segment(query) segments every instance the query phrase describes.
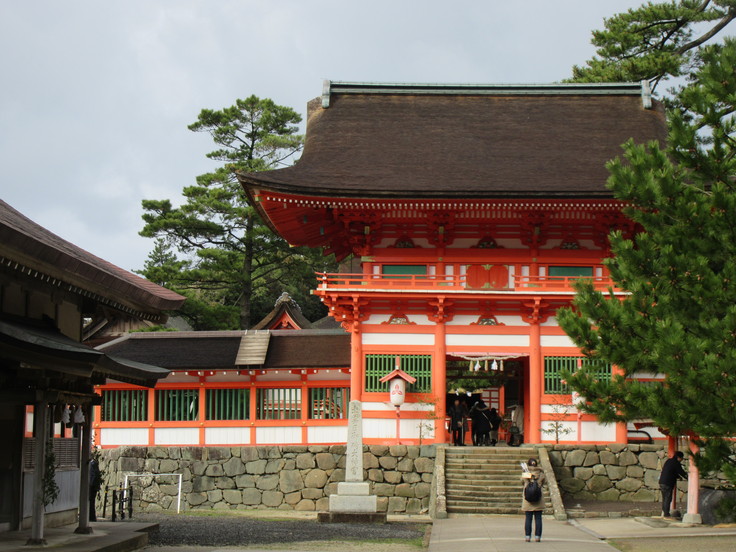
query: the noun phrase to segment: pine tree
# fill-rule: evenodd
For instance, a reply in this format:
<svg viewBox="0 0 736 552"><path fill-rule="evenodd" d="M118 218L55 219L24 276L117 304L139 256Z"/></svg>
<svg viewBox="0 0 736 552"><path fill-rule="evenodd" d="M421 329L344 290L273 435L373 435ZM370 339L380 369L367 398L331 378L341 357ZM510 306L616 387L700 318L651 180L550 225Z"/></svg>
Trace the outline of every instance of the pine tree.
<svg viewBox="0 0 736 552"><path fill-rule="evenodd" d="M611 175L607 184L615 197L628 203L625 212L642 230L629 240L618 231L610 236L612 257L605 261L616 287L627 293L623 297L595 291L590 282L579 282L573 308L558 310L559 324L587 356L614 363L622 372L610 381L598 381L585 368L565 376L572 387L587 399L587 410L606 422L648 418L673 435L694 434L712 455L716 466L736 467L723 438L736 434L736 159L735 153L736 137L736 39L727 38L724 43L700 50L702 65L691 75L689 84L679 88L669 114L669 138L666 147L653 143L642 145L629 142L624 146L625 161L618 159L607 164Z"/></svg>
<svg viewBox="0 0 736 552"><path fill-rule="evenodd" d="M654 88L663 79L685 75L689 73L693 65L698 63L700 47L716 36L736 18L736 0L673 0L665 2L650 2L604 20L605 29L593 32L592 44L596 46L597 56L588 61L585 66L573 66L573 82L637 82L641 80L649 80Z"/></svg>
<svg viewBox="0 0 736 552"><path fill-rule="evenodd" d="M331 266L330 259L322 258L319 251L302 248L291 248L287 242L272 232L260 219L234 175L236 171L258 171L276 168L299 151L303 140L297 133L301 116L290 108L277 105L271 100L251 96L221 110L202 109L196 122L188 126L193 132L208 132L219 148L207 154L208 158L224 163L214 171L197 177L196 184L183 188L184 204L175 208L169 200L143 200L145 226L140 234L147 237L165 238L185 259L158 258L155 249L141 274L154 280L164 273L178 272L170 287L189 298L181 312L196 329L245 329L271 310L274 299L287 290L300 304L306 316L321 316L323 307L308 292L315 280L314 272Z"/></svg>

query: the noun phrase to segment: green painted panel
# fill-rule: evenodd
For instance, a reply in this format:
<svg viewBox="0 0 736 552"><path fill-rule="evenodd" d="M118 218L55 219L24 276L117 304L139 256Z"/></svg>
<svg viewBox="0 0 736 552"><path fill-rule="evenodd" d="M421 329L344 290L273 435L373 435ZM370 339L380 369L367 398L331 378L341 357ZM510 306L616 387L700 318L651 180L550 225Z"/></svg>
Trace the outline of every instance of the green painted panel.
<svg viewBox="0 0 736 552"><path fill-rule="evenodd" d="M589 266L548 266L548 275L552 277L593 277L593 267Z"/></svg>

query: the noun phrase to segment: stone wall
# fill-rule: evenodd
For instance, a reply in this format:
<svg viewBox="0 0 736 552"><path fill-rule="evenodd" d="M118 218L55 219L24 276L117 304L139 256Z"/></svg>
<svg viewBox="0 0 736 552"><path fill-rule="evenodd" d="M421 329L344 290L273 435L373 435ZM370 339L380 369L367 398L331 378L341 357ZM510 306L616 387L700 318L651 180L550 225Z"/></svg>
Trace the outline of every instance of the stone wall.
<svg viewBox="0 0 736 552"><path fill-rule="evenodd" d="M656 502L662 500L658 482L662 466L668 457L664 445L608 444L606 445L558 445L548 446L550 460L552 464L562 495L581 500ZM687 481L679 481L678 486L678 501L686 499Z"/></svg>
<svg viewBox="0 0 736 552"><path fill-rule="evenodd" d="M103 450L100 466L105 484L115 487L122 483L125 474L141 474L182 473L182 509L263 509L268 508L310 511L327 511L329 494L336 494L338 482L345 481L345 445L327 446L180 447L124 447ZM393 513L420 513L428 510L436 451L434 446L363 446L364 478L371 482L372 492L377 495L378 511ZM176 510L177 477L137 477L130 480L133 487L134 511Z"/></svg>

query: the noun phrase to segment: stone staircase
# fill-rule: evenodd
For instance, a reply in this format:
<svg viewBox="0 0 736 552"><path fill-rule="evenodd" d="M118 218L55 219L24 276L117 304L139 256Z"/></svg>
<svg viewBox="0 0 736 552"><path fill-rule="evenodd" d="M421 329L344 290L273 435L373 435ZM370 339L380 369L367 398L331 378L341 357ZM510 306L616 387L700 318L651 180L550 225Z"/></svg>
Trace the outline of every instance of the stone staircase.
<svg viewBox="0 0 736 552"><path fill-rule="evenodd" d="M520 514L522 490L520 462L539 457L534 447L500 447L447 447L445 453L445 485L446 507L448 513L479 514ZM549 490L545 486L545 514L553 513Z"/></svg>

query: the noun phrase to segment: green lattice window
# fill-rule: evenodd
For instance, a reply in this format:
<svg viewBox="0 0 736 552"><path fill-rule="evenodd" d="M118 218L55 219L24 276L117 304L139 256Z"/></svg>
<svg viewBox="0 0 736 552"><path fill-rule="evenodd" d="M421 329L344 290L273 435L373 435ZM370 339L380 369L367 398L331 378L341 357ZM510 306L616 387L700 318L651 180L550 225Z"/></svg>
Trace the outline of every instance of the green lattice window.
<svg viewBox="0 0 736 552"><path fill-rule="evenodd" d="M146 421L147 417L148 394L147 390L130 389L128 390L102 390L102 396L101 415L102 421Z"/></svg>
<svg viewBox="0 0 736 552"><path fill-rule="evenodd" d="M396 356L400 358L400 369L418 380L415 383L407 386L407 393L416 393L427 392L431 390L431 374L432 370L431 355L424 355L366 354L365 387L366 392L388 392L388 384L378 381L384 376L393 371L396 366Z"/></svg>
<svg viewBox="0 0 736 552"><path fill-rule="evenodd" d="M347 419L348 415L348 406L350 399L350 388L315 388L309 389L309 400L310 410L309 417L312 419Z"/></svg>
<svg viewBox="0 0 736 552"><path fill-rule="evenodd" d="M593 277L593 266L548 266L548 276L561 278L568 277L573 277L588 278Z"/></svg>
<svg viewBox="0 0 736 552"><path fill-rule="evenodd" d="M206 389L206 415L208 420L245 420L249 419L249 401L250 389Z"/></svg>
<svg viewBox="0 0 736 552"><path fill-rule="evenodd" d="M157 421L193 421L198 419L199 411L199 394L198 389L177 389L173 390L156 390L156 401L155 408Z"/></svg>
<svg viewBox="0 0 736 552"><path fill-rule="evenodd" d="M548 356L544 358L544 390L545 394L567 394L571 392L570 387L562 382L562 371L569 371L573 372L578 369L578 360L582 358L582 366L596 377L596 379L606 381L611 379L611 364L598 360L593 360L583 357L566 357Z"/></svg>
<svg viewBox="0 0 736 552"><path fill-rule="evenodd" d="M257 419L268 420L280 420L301 419L301 403L302 397L300 388L276 388L274 389L257 389L257 398L256 413Z"/></svg>

